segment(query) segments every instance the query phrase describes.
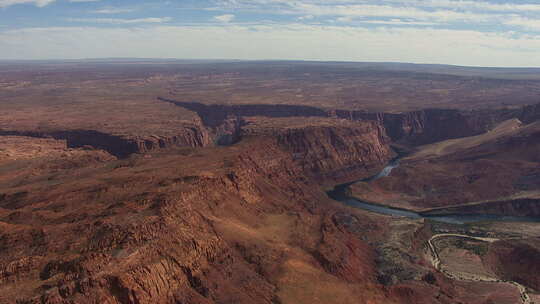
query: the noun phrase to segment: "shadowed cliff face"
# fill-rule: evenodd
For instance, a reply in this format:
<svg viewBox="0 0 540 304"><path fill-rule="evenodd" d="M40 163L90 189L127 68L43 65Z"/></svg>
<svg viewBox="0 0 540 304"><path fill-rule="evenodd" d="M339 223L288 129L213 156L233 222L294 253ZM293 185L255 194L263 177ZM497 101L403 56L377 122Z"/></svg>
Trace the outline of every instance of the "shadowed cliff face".
<svg viewBox="0 0 540 304"><path fill-rule="evenodd" d="M371 113L356 111L350 111L338 110L331 112L338 117L353 120L372 120L381 123L385 128L387 134L392 140L392 141L415 145L422 145L445 140L478 135L487 132L503 121L516 118L527 124L536 121L540 119L540 104L523 107L517 110L510 109L482 110L467 111L450 109L429 109L417 111L394 114L395 113Z"/></svg>
<svg viewBox="0 0 540 304"><path fill-rule="evenodd" d="M149 136L136 138L113 135L93 130L80 130L58 131L39 132L21 131L0 131L0 136L4 135L21 136L43 138L50 138L66 140L68 148L78 148L90 146L96 149L102 149L119 158L124 158L134 153L142 153L151 151L160 148L164 148L176 146L203 147L210 144L210 139L208 134L205 129L194 125L195 126L184 126L178 129L178 135L172 136Z"/></svg>
<svg viewBox="0 0 540 304"><path fill-rule="evenodd" d="M218 127L228 118L232 116L237 117L261 116L266 117L314 117L326 117L327 115L326 111L315 107L291 105L207 105L195 102L185 102L172 100L158 97L158 100L171 103L195 112L200 116L205 126L212 127Z"/></svg>
<svg viewBox="0 0 540 304"><path fill-rule="evenodd" d="M69 148L78 148L86 146L91 146L94 148L104 150L117 157L122 158L134 153L138 152L138 148L137 143L123 138L119 136L115 136L108 134L92 130L74 130L72 131L33 132L7 131L0 131L0 135L24 136L28 137L61 139L66 140L67 146Z"/></svg>
<svg viewBox="0 0 540 304"><path fill-rule="evenodd" d="M390 113L371 113L355 111L334 111L337 117L355 120L371 120L379 122L384 126L389 137L394 141L400 141L415 145L420 145L455 138L477 135L485 132L490 129L498 122L502 121L497 112L491 113L488 111L474 111L470 112L446 109L428 109L424 110L396 114Z"/></svg>
<svg viewBox="0 0 540 304"><path fill-rule="evenodd" d="M183 102L157 97L161 101L168 102L195 112L200 116L205 126L212 128L221 128L230 118L239 119L252 116L271 117L334 117L356 121L374 121L381 125L390 139L395 142L401 142L412 145L420 145L432 143L439 141L476 135L486 132L502 121L513 118L517 118L528 124L540 118L540 104L525 107L518 110L485 110L465 111L450 109L430 109L401 113L372 113L360 111L336 110L324 110L317 107L289 105L207 105L195 102Z"/></svg>
<svg viewBox="0 0 540 304"><path fill-rule="evenodd" d="M280 117L336 117L356 121L373 121L379 125L381 134L385 132L392 141L416 145L426 144L447 139L476 135L485 132L504 119L517 118L527 123L535 121L540 117L540 105L528 106L518 110L476 111L467 112L455 110L433 109L396 114L388 113L370 113L355 111L334 110L330 111L308 106L280 105L208 105L192 102L182 102L161 98L157 99L171 103L196 112L204 125L179 125L176 135L166 136L148 136L140 137L109 134L93 130L18 131L14 130L0 131L0 135L15 135L45 138L66 139L68 147L75 148L89 146L104 150L117 157L124 158L134 153L145 153L153 150L177 146L184 147L203 147L211 145L228 145L238 142L242 136L242 128L245 124L244 117L258 116L275 118Z"/></svg>
<svg viewBox="0 0 540 304"><path fill-rule="evenodd" d="M520 119L523 123L528 124L540 120L540 103L538 104L537 104L525 106L516 110L512 111L504 111L506 115L509 115L516 118Z"/></svg>

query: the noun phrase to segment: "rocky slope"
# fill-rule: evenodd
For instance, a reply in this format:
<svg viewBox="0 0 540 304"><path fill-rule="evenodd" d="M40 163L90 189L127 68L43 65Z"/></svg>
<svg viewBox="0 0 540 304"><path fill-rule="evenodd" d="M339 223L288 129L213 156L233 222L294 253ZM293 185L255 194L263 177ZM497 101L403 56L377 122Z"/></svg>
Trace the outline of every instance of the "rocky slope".
<svg viewBox="0 0 540 304"><path fill-rule="evenodd" d="M296 136L294 141L275 136L264 139L254 137L234 147L203 150L192 156L162 155L158 158L141 158L134 163L122 161L114 166L104 166L75 180L70 172L56 173L54 188L38 183L17 186L3 190L0 206L0 222L1 226L0 302L41 303L356 303L393 303L374 279L374 255L368 244L339 228L334 220L335 206L317 203L328 200L305 176L318 173L319 166L296 163L289 149L302 153L308 153L292 143L310 141ZM374 169L391 155L385 143L379 143L381 150L377 152L370 144L360 141L345 146L343 161L336 154L323 168L330 174L333 165L351 163L351 153L363 151L365 166ZM306 137L318 135L337 136L349 133L376 139L381 135L368 124L362 129L307 131ZM357 174L364 177L367 171L360 170Z"/></svg>
<svg viewBox="0 0 540 304"><path fill-rule="evenodd" d="M540 259L540 239L527 239L529 240L503 241L495 242L490 246L487 254L483 262L502 278L508 280L513 280L537 291L540 291L540 276L538 275L540 271L540 265L538 262Z"/></svg>
<svg viewBox="0 0 540 304"><path fill-rule="evenodd" d="M450 303L461 302L482 303L495 294L486 291L480 298L474 293L479 284L459 284L433 273L427 261L422 258L422 245L432 229L420 222L401 221L352 209L330 200L321 188L321 184L366 177L377 171L393 156L382 128L375 122L338 121L326 118L321 120L263 120L247 121L242 140L235 145L186 150L159 150L147 155L71 168L46 168L13 178L14 163L0 164L0 303L247 303L325 303Z"/></svg>

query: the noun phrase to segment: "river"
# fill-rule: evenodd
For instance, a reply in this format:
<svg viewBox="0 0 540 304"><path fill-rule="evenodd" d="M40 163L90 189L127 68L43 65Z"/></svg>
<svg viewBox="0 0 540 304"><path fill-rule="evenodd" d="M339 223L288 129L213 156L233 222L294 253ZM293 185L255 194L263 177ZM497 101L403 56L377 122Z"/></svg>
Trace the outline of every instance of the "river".
<svg viewBox="0 0 540 304"><path fill-rule="evenodd" d="M413 211L402 209L394 208L382 205L362 201L347 194L348 187L357 181L344 184L338 185L332 190L327 192L328 196L335 200L339 201L346 205L380 214L416 219L423 218L439 222L461 225L471 223L491 221L506 222L540 222L540 218L534 217L525 217L494 215L480 215L462 214L440 215L422 215ZM377 174L371 177L359 181L370 182L390 175L393 169L399 167L399 157L393 160Z"/></svg>

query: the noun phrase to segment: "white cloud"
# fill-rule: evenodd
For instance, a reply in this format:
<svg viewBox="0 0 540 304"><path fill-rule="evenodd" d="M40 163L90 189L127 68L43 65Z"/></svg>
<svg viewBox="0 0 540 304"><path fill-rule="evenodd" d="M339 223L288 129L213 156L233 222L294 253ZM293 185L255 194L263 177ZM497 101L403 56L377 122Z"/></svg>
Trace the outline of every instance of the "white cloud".
<svg viewBox="0 0 540 304"><path fill-rule="evenodd" d="M231 14L224 14L226 15L222 15L216 16L215 15L214 20L221 22L227 23L230 22L235 19L235 16Z"/></svg>
<svg viewBox="0 0 540 304"><path fill-rule="evenodd" d="M512 26L518 26L527 29L531 30L538 31L540 30L540 19L533 19L515 16L511 18L504 21L504 24Z"/></svg>
<svg viewBox="0 0 540 304"><path fill-rule="evenodd" d="M291 24L293 25L256 26L223 25L219 26L163 26L119 28L78 27L36 28L0 31L0 59L112 57L200 58L275 59L337 60L350 61L395 61L425 63L439 63L480 66L540 66L540 36L530 35L517 36L513 33L485 33L467 30L444 30L424 28L397 28L387 27L371 28Z"/></svg>
<svg viewBox="0 0 540 304"><path fill-rule="evenodd" d="M389 20L363 20L359 21L360 23L375 24L396 25L417 25L423 26L436 25L436 23L430 22L409 21L405 20L397 19L393 19ZM345 18L349 18L347 17L342 17Z"/></svg>
<svg viewBox="0 0 540 304"><path fill-rule="evenodd" d="M291 6L292 10L307 14L317 16L370 17L406 18L427 21L447 22L460 21L468 21L483 22L491 20L498 16L492 15L467 12L461 12L450 10L440 10L430 11L412 7L398 7L386 5L367 5L363 4L357 5L318 5L302 3L296 3Z"/></svg>
<svg viewBox="0 0 540 304"><path fill-rule="evenodd" d="M421 25L422 22L430 24L461 23L471 24L486 23L501 23L513 15L520 15L540 12L540 3L496 3L484 1L458 0L383 0L379 1L371 0L299 0L295 1L281 0L220 0L220 9L232 9L304 16L319 16L330 17L341 22L349 22L359 18L366 18L411 19ZM303 20L301 16L296 20Z"/></svg>
<svg viewBox="0 0 540 304"><path fill-rule="evenodd" d="M284 0L220 0L219 3L224 6L242 8L249 8L265 6L280 6L285 7L289 6L293 7L301 4L323 6L350 5L384 5L408 7L440 8L451 9L458 9L470 11L473 10L483 10L501 12L507 12L511 11L515 12L522 11L527 12L536 11L540 11L540 4L534 2L530 3L525 2L519 3L496 3L485 1L459 0L380 0L378 1L372 0L298 0L294 1Z"/></svg>
<svg viewBox="0 0 540 304"><path fill-rule="evenodd" d="M110 7L108 8L104 8L91 11L92 13L101 14L113 14L128 13L133 12L136 10L132 8L118 8Z"/></svg>
<svg viewBox="0 0 540 304"><path fill-rule="evenodd" d="M313 15L304 15L306 16L301 16L296 19L300 20L311 20L315 18Z"/></svg>
<svg viewBox="0 0 540 304"><path fill-rule="evenodd" d="M354 19L354 17L352 16L341 16L343 17L338 17L336 20L339 22L348 23L352 22Z"/></svg>
<svg viewBox="0 0 540 304"><path fill-rule="evenodd" d="M162 17L160 18L151 17L147 18L130 19L110 18L70 18L66 20L73 22L95 23L106 24L126 24L149 23L163 23L171 21L173 19L170 17Z"/></svg>
<svg viewBox="0 0 540 304"><path fill-rule="evenodd" d="M21 4L33 4L39 7L43 7L49 4L54 2L56 0L0 0L0 8L3 7L7 7L12 5Z"/></svg>
<svg viewBox="0 0 540 304"><path fill-rule="evenodd" d="M21 4L33 4L38 7L44 7L56 1L57 0L0 0L0 8L7 7L14 5ZM90 2L97 2L102 0L69 0L69 2L75 3Z"/></svg>
<svg viewBox="0 0 540 304"><path fill-rule="evenodd" d="M481 1L453 0L437 0L421 1L415 0L411 1L409 0L405 1L401 0L395 0L391 2L406 3L410 5L415 5L431 7L457 8L461 9L470 10L484 10L502 12L517 12L522 11L527 12L536 11L540 11L540 4L530 3L522 3L518 4L514 3L496 3Z"/></svg>

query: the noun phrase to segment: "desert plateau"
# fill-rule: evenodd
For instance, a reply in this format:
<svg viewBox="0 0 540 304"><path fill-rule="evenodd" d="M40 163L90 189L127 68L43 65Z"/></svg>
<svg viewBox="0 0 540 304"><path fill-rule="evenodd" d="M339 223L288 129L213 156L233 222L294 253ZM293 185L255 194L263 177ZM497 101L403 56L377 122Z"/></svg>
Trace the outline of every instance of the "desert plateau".
<svg viewBox="0 0 540 304"><path fill-rule="evenodd" d="M540 74L540 69L500 69L408 64L265 61L242 62L125 61L0 62L0 303L37 304L96 303L180 303L184 304L253 303L281 304L412 303L531 304L540 302Z"/></svg>

